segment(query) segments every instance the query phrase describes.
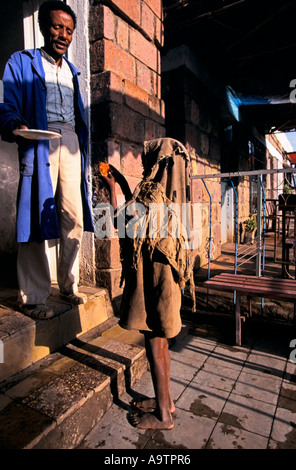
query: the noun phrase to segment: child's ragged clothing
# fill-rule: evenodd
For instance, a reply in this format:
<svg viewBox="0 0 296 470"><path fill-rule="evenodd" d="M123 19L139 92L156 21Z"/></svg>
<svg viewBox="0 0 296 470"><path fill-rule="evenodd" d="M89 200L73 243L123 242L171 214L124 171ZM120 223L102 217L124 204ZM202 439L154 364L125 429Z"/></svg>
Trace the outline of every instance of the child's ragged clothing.
<svg viewBox="0 0 296 470"><path fill-rule="evenodd" d="M188 154L184 146L178 141L168 138L162 138L144 143L144 149L142 158L144 170L143 179L134 192L132 200L128 202L125 208L130 214L132 203L139 216L136 224L133 218L134 237L126 236L122 241L122 252L123 274L125 284L121 307L121 315L120 324L123 328L150 331L161 337L172 338L179 333L181 326L180 310L181 306L181 292L187 281L191 280L192 293L193 289L192 277L193 273L191 254L187 244L187 235L184 219L190 212L189 167L190 163Z"/></svg>

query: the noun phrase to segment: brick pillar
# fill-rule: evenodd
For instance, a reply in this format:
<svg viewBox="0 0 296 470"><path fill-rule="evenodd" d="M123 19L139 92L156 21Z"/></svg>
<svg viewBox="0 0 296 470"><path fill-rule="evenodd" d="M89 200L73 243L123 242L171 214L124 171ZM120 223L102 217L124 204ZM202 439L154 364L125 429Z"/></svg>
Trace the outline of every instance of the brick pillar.
<svg viewBox="0 0 296 470"><path fill-rule="evenodd" d="M162 75L163 85L163 95L166 105L166 129L168 134L183 142L191 157L191 170L193 175L213 174L221 172L220 162L221 158L221 133L219 125L220 119L220 103L209 89L204 86L196 72L194 57L187 48L180 47L163 58L164 71ZM193 254L196 267L207 265L210 228L210 197L201 179L191 180L191 200L194 205L194 225L196 233L196 248ZM215 258L221 254L221 183L219 179L205 180L212 198L212 210L211 241L212 253Z"/></svg>
<svg viewBox="0 0 296 470"><path fill-rule="evenodd" d="M107 0L102 2L94 1L90 7L90 22L89 26L90 42L91 92L91 127L94 207L100 202L109 201L108 194L97 174L98 162L103 161L111 163L124 174L133 190L142 177L141 154L144 141L164 136L164 105L161 99L160 68L160 48L162 44L162 15L161 0ZM112 299L116 299L122 293L119 284L121 269L118 238L102 239L96 237L96 283L100 286L108 287Z"/></svg>

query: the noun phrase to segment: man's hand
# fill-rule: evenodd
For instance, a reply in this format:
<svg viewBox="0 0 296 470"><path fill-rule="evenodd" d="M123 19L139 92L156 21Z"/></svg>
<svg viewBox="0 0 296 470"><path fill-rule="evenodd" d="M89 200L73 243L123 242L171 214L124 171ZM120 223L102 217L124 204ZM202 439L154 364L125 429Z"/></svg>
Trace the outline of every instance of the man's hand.
<svg viewBox="0 0 296 470"><path fill-rule="evenodd" d="M24 137L16 136L15 135L15 140L18 145L27 144L28 144L28 139L22 138ZM25 130L29 129L27 128L29 127L24 124L18 123L20 124L17 124L14 130L18 130L20 129Z"/></svg>

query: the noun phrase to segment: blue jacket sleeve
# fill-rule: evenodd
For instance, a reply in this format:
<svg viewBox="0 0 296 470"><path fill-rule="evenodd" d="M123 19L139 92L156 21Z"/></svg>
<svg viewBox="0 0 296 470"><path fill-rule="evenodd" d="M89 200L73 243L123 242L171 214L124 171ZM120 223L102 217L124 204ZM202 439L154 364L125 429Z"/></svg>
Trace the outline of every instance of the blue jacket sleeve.
<svg viewBox="0 0 296 470"><path fill-rule="evenodd" d="M12 132L18 124L22 123L28 126L27 122L22 116L22 66L19 53L14 53L6 64L3 77L3 90L4 102L0 104L0 132L2 139L11 142L15 141L15 138Z"/></svg>

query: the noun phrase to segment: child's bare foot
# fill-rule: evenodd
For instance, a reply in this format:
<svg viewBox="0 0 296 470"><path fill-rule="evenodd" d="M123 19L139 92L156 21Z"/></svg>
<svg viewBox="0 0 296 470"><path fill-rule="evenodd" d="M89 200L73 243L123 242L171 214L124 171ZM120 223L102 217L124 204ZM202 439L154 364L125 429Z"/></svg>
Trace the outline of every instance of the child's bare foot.
<svg viewBox="0 0 296 470"><path fill-rule="evenodd" d="M165 420L162 420L157 417L155 413L145 413L143 414L137 413L130 415L130 420L132 425L140 429L171 430L174 426L174 422L172 417Z"/></svg>
<svg viewBox="0 0 296 470"><path fill-rule="evenodd" d="M149 398L145 399L136 399L132 401L132 405L136 408L146 413L147 412L153 412L156 408L157 407L156 400L155 398ZM170 412L173 413L175 412L175 407L173 402L171 402L170 408Z"/></svg>

